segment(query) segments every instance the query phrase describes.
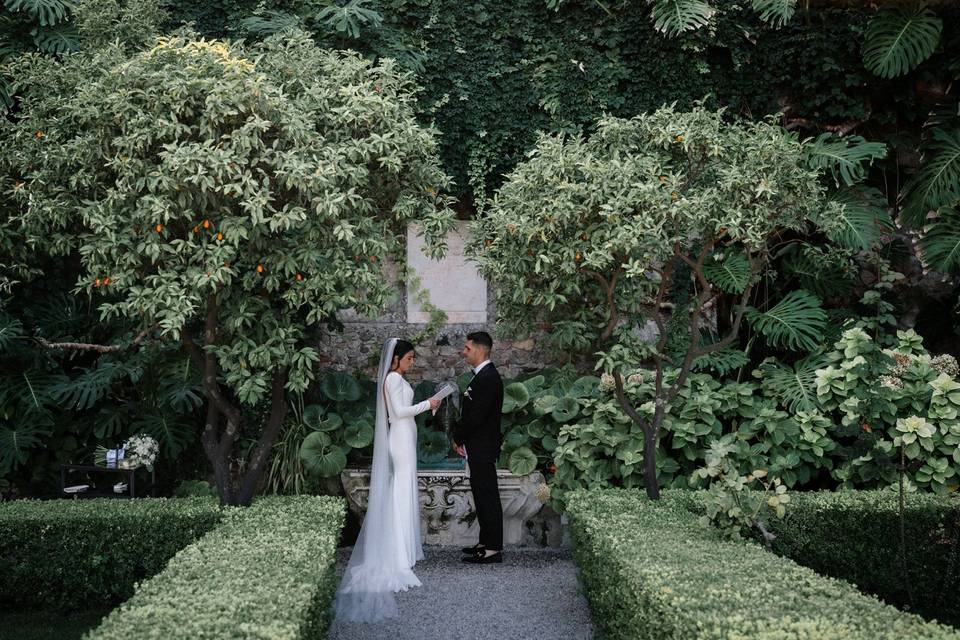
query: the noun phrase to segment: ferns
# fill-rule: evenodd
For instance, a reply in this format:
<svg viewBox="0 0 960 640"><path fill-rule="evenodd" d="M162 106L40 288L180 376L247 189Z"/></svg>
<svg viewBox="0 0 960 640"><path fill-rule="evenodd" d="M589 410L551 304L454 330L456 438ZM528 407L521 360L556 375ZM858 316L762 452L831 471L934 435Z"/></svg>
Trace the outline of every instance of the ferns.
<svg viewBox="0 0 960 640"><path fill-rule="evenodd" d="M829 170L838 185L841 180L845 185L850 186L862 180L866 174L866 168L875 160L884 158L887 154L886 145L879 142L869 142L860 136L841 137L832 133L823 133L811 143L809 139L804 141L804 148L807 155L807 165L814 169Z"/></svg>
<svg viewBox="0 0 960 640"><path fill-rule="evenodd" d="M797 350L814 350L819 346L821 337L826 324L826 315L817 297L803 289L789 292L776 306L763 313L749 306L745 313L750 325L759 333L764 336L770 345Z"/></svg>
<svg viewBox="0 0 960 640"><path fill-rule="evenodd" d="M866 32L863 53L864 65L873 73L884 78L892 78L909 72L932 55L939 41L943 25L941 19L921 4L912 9L900 7L888 7L880 10L870 22Z"/></svg>
<svg viewBox="0 0 960 640"><path fill-rule="evenodd" d="M656 30L672 38L684 32L696 30L708 24L710 20L717 11L703 0L648 0L653 4L651 15Z"/></svg>

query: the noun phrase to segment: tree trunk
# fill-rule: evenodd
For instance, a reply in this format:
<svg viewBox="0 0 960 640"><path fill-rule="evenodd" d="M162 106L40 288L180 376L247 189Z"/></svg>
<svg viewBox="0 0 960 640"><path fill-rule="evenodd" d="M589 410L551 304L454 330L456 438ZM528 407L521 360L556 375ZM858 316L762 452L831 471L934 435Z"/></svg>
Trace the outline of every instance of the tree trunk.
<svg viewBox="0 0 960 640"><path fill-rule="evenodd" d="M650 500L658 500L660 496L657 474L656 464L657 442L656 431L653 425L649 425L643 429L644 433L644 474L645 486L647 495Z"/></svg>

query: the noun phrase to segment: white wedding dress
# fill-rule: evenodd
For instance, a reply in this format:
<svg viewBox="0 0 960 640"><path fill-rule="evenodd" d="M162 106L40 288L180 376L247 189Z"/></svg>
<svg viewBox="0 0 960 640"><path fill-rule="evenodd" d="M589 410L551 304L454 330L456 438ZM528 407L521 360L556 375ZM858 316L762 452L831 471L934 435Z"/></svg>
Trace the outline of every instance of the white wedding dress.
<svg viewBox="0 0 960 640"><path fill-rule="evenodd" d="M417 425L413 417L431 408L427 400L411 406L414 390L398 372L387 372L396 340L391 338L384 346L379 369L374 452L367 509L361 529L334 601L335 616L338 620L372 622L399 614L393 594L421 584L411 567L423 557L416 470Z"/></svg>

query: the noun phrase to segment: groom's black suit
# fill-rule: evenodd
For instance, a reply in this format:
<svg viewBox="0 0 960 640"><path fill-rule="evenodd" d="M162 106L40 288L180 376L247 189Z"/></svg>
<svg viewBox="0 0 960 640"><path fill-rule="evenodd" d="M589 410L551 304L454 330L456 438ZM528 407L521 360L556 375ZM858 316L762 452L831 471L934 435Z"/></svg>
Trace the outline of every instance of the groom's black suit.
<svg viewBox="0 0 960 640"><path fill-rule="evenodd" d="M502 443L501 424L503 397L503 383L500 375L492 363L488 363L472 379L463 397L460 422L455 427L453 437L455 443L465 447L469 464L471 488L474 498L480 530L479 543L490 550L501 550L503 546L503 524L502 509L497 482L496 468Z"/></svg>

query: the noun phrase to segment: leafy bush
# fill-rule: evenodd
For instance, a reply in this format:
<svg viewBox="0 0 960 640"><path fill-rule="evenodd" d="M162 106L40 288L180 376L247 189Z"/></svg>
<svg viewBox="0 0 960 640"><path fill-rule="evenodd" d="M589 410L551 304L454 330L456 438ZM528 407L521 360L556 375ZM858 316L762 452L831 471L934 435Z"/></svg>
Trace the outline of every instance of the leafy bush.
<svg viewBox="0 0 960 640"><path fill-rule="evenodd" d="M960 639L957 631L900 611L858 592L852 585L816 573L791 561L767 552L755 544L725 540L718 532L697 528L697 495L689 492L667 492L659 502L650 502L640 492L619 490L580 491L570 495L568 505L575 555L593 613L607 638L698 639L850 639Z"/></svg>
<svg viewBox="0 0 960 640"><path fill-rule="evenodd" d="M322 638L329 622L328 609L335 589L334 556L346 509L342 500L328 497L269 497L258 500L248 509L225 509L221 526L177 554L162 573L140 585L133 597L111 613L97 629L87 635L88 640L127 640L133 632L137 637L170 640L181 638Z"/></svg>
<svg viewBox="0 0 960 640"><path fill-rule="evenodd" d="M109 605L124 600L133 593L134 583L157 574L172 556L216 525L221 513L212 499L192 499L94 500L20 501L0 502L0 608L19 606L64 608Z"/></svg>
<svg viewBox="0 0 960 640"><path fill-rule="evenodd" d="M900 543L900 523L897 493L892 491L795 493L785 519L769 523L777 537L773 543L774 551L822 574L848 580L889 603L955 625L960 624L960 603L955 596L960 585L960 501L954 495L948 498L914 493L906 494L904 515L904 548Z"/></svg>

